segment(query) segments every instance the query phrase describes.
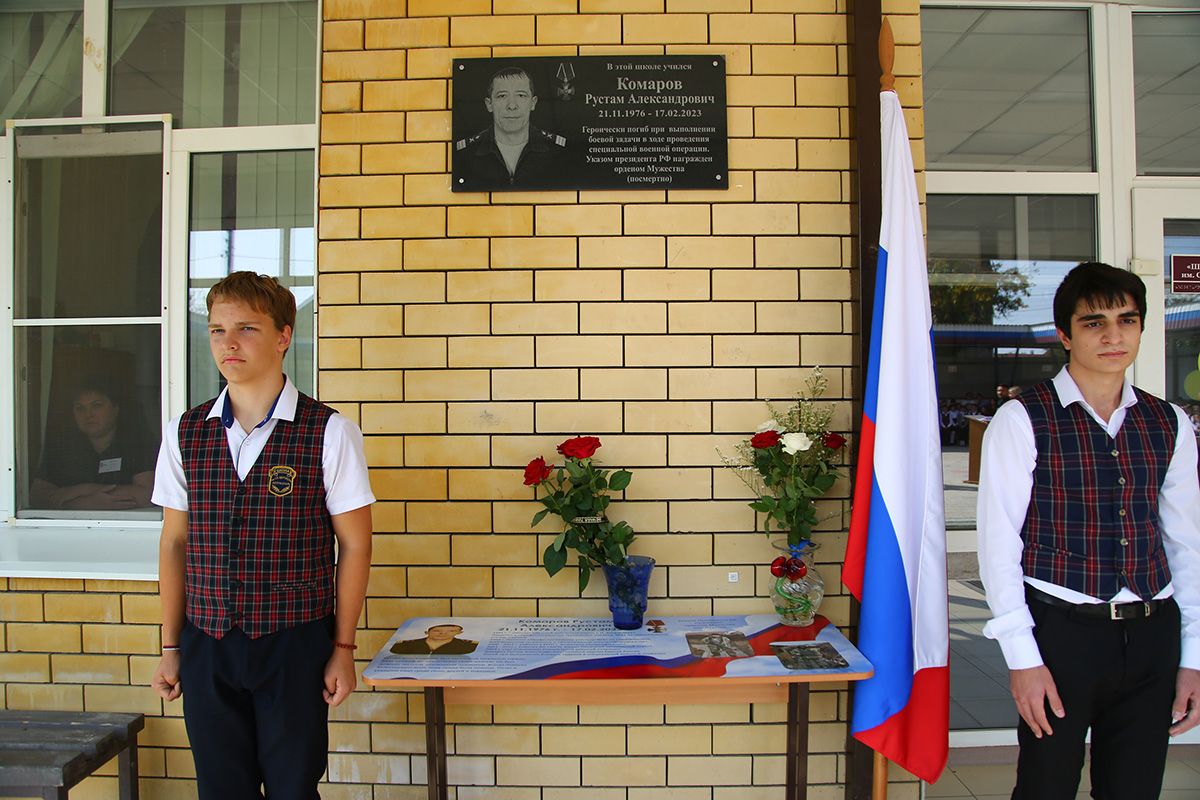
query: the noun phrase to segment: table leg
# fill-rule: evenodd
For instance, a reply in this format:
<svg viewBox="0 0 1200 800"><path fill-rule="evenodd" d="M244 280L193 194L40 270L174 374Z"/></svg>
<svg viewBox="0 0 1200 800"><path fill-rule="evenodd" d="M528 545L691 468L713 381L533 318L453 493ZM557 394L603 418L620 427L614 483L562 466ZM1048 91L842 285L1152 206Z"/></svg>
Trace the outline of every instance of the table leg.
<svg viewBox="0 0 1200 800"><path fill-rule="evenodd" d="M138 800L139 795L137 739L137 732L130 734L127 745L118 755L119 791L119 800Z"/></svg>
<svg viewBox="0 0 1200 800"><path fill-rule="evenodd" d="M788 683L787 741L786 750L786 800L803 800L807 798L809 728L808 724L809 710L809 685L805 683Z"/></svg>
<svg viewBox="0 0 1200 800"><path fill-rule="evenodd" d="M448 788L446 772L446 739L444 689L440 687L426 687L424 691L427 756L428 792L429 800L448 800Z"/></svg>

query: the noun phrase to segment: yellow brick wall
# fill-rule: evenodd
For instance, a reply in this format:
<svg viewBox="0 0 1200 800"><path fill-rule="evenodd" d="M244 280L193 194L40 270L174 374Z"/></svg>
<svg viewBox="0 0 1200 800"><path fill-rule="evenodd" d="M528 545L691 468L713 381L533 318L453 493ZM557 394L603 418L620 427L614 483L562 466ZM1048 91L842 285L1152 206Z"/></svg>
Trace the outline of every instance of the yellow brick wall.
<svg viewBox="0 0 1200 800"><path fill-rule="evenodd" d="M729 448L764 418L763 399L789 399L815 364L826 368L838 428L849 434L857 371L851 193L853 161L849 19L843 0L325 0L321 94L318 283L319 395L363 426L377 496L374 568L360 632L360 667L405 617L425 615L607 615L602 579L579 597L571 568L551 580L537 564L554 530L549 520L532 532L533 492L520 484L523 464L573 434L601 435L603 462L635 469L634 482L613 510L640 531L634 551L656 557L651 614L766 613L769 546L755 528L744 487L719 464L715 447ZM724 53L728 69L730 190L453 194L449 191L451 58L506 55ZM457 800L742 800L782 796L784 708L762 704L697 706L449 707L450 780ZM141 759L144 798L194 797L193 771L179 704L164 705L145 687L157 658L159 615L154 583L0 578L0 676L6 708L137 710L149 715ZM405 800L425 797L423 709L419 693L361 690L335 711L326 799ZM813 692L809 797L840 798L845 774L846 686L838 684ZM899 47L896 65L919 171L923 167L918 16L916 0L886 0ZM821 611L843 626L850 606L838 580L848 518L847 480L829 498L819 559L830 595ZM115 768L82 784L72 798L116 797ZM891 787L894 798L916 797L912 782Z"/></svg>

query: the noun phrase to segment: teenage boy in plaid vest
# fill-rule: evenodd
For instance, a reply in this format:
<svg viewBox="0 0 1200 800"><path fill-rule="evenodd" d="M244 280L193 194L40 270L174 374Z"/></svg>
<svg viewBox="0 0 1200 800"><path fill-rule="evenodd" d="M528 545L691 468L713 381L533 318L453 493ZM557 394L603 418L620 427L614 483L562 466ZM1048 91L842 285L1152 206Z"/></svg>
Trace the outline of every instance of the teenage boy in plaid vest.
<svg viewBox="0 0 1200 800"><path fill-rule="evenodd" d="M328 707L340 704L355 687L354 640L370 569L373 501L359 428L332 409L298 392L281 368L291 342L297 312L293 295L272 277L237 271L212 287L207 298L211 355L228 384L220 395L168 423L156 468L153 502L163 507L160 565L163 655L151 684L169 702L186 692L184 715L202 800L246 800L263 797L297 800L318 799L317 784L326 768Z"/></svg>
<svg viewBox="0 0 1200 800"><path fill-rule="evenodd" d="M983 631L999 643L1010 671L1010 686L1021 719L1018 725L1019 754L1014 798L1074 799L1084 759L1084 737L1090 726L1092 797L1104 800L1153 800L1159 797L1169 738L1193 728L1200 719L1200 547L1196 440L1181 409L1133 387L1124 377L1138 352L1146 311L1146 287L1137 275L1102 264L1084 262L1066 276L1054 297L1054 322L1069 363L1053 379L1029 389L997 411L984 437L978 511L980 571L993 617Z"/></svg>

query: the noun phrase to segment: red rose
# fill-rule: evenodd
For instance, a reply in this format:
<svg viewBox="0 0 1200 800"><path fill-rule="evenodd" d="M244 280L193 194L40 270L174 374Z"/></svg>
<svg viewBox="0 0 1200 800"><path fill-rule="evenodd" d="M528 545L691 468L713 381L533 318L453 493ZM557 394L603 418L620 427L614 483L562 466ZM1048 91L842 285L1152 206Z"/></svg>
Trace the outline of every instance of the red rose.
<svg viewBox="0 0 1200 800"><path fill-rule="evenodd" d="M767 449L776 446L781 441L781 436L780 432L772 429L768 429L754 435L750 441L751 446L756 449Z"/></svg>
<svg viewBox="0 0 1200 800"><path fill-rule="evenodd" d="M590 458L602 444L597 437L589 436L580 436L565 441L558 446L557 452L569 458L584 459Z"/></svg>
<svg viewBox="0 0 1200 800"><path fill-rule="evenodd" d="M531 461L526 467L524 474L524 485L531 486L537 485L546 480L551 474L553 467L552 465L547 465L543 457L539 456Z"/></svg>
<svg viewBox="0 0 1200 800"><path fill-rule="evenodd" d="M824 447L835 450L840 448L847 442L846 438L835 432L829 432L824 436L823 441Z"/></svg>

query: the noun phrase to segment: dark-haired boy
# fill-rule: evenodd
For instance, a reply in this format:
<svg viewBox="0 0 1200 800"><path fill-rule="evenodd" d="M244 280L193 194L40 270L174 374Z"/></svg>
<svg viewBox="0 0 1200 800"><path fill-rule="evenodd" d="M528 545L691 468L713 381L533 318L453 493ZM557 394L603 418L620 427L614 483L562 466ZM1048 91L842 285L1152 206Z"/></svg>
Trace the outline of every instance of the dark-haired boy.
<svg viewBox="0 0 1200 800"><path fill-rule="evenodd" d="M1133 387L1124 377L1138 352L1146 311L1145 286L1135 274L1098 263L1083 263L1069 272L1054 296L1054 321L1069 364L1053 379L1028 389L998 410L984 437L978 515L980 570L993 616L984 633L999 641L1010 670L1010 687L1020 715L1017 779L1012 798L1075 798L1084 757L1084 737L1090 726L1092 797L1125 800L1150 800L1159 796L1169 737L1191 729L1200 721L1200 598L1200 537L1196 442L1180 409Z"/></svg>
<svg viewBox="0 0 1200 800"><path fill-rule="evenodd" d="M238 800L267 797L312 800L326 767L328 707L340 704L355 687L354 638L371 564L371 493L359 428L330 408L298 392L281 368L295 325L295 297L272 277L237 271L213 286L208 295L210 350L229 386L217 397L172 420L165 432L157 466L153 501L165 509L159 557L163 655L151 685L168 702L186 692L184 714L202 800Z"/></svg>

